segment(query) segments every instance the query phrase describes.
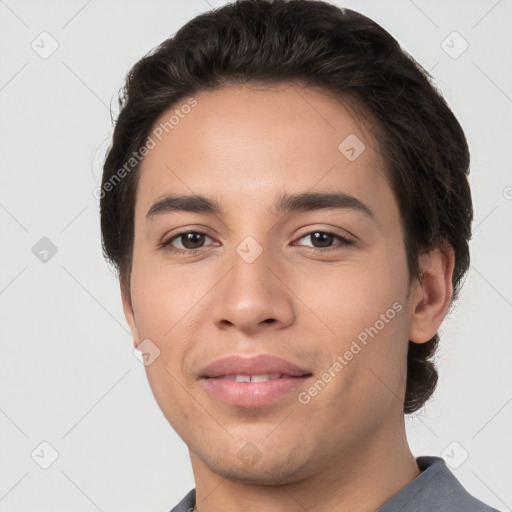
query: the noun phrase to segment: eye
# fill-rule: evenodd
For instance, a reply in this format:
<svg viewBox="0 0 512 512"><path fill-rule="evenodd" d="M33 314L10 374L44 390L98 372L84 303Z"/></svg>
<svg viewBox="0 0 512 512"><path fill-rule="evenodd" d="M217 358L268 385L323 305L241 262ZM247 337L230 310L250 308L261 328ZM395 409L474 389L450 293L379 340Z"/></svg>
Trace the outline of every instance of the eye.
<svg viewBox="0 0 512 512"><path fill-rule="evenodd" d="M212 239L207 234L201 231L195 230L193 231L187 231L178 233L162 243L160 247L175 253L190 254L199 252L200 249L204 248L204 243L206 238ZM310 237L314 244L311 249L315 251L326 252L334 250L338 250L346 246L351 246L354 242L346 237L330 231L316 230L308 233L304 233L299 239ZM336 238L342 242L337 246L331 247L332 241ZM173 244L180 242L181 247L177 247Z"/></svg>
<svg viewBox="0 0 512 512"><path fill-rule="evenodd" d="M211 238L202 231L193 230L195 231L186 231L177 234L161 244L162 247L172 252L181 253L192 253L199 252L199 250L203 248L202 244L206 238ZM177 240L181 243L182 247L176 247L172 244Z"/></svg>
<svg viewBox="0 0 512 512"><path fill-rule="evenodd" d="M316 251L325 252L335 250L339 250L345 246L349 246L353 244L353 241L343 236L336 233L330 231L316 230L303 234L299 240L301 240L304 238L310 237L314 244L318 244L320 246L313 246L312 249ZM335 238L341 240L341 244L337 247L330 247L330 245Z"/></svg>

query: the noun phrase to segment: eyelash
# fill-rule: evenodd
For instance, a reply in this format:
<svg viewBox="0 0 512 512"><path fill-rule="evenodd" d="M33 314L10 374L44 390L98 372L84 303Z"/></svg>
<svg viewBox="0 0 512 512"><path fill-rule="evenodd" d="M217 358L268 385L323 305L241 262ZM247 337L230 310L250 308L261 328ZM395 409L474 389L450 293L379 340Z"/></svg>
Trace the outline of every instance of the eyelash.
<svg viewBox="0 0 512 512"><path fill-rule="evenodd" d="M204 235L208 237L207 233L200 230L192 230L188 231L184 231L174 235L169 239L160 244L160 247L173 253L188 254L197 253L205 247L202 247L195 249L179 249L172 246L171 243L182 236L190 233ZM316 233L321 233L334 236L342 241L342 247L333 247L323 248L309 247L310 250L323 253L341 249L344 247L349 246L355 243L351 240L334 232L326 230L314 230L301 234L299 240L309 235Z"/></svg>

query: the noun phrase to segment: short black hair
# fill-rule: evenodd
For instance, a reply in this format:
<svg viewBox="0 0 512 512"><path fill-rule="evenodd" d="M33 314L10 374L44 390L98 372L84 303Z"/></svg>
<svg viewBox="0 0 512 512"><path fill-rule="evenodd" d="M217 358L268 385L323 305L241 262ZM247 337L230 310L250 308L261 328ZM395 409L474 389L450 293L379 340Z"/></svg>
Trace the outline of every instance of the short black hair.
<svg viewBox="0 0 512 512"><path fill-rule="evenodd" d="M453 247L455 256L452 303L458 296L462 278L470 266L469 244L473 210L468 178L470 157L467 142L462 128L437 88L431 75L410 56L389 33L374 21L355 11L316 0L242 0L199 15L187 23L174 35L157 46L133 66L119 95L120 112L116 120L112 140L104 162L100 205L103 250L106 259L114 265L122 285L129 295L134 235L134 204L141 160L131 157L144 146L157 118L172 106L193 94L218 89L225 85L287 83L320 88L361 112L371 129L386 167L386 174L399 205L410 278L420 279L418 256L447 242ZM425 344L409 341L407 379L403 413L411 413L421 408L434 392L439 375L432 359L439 342L437 334Z"/></svg>

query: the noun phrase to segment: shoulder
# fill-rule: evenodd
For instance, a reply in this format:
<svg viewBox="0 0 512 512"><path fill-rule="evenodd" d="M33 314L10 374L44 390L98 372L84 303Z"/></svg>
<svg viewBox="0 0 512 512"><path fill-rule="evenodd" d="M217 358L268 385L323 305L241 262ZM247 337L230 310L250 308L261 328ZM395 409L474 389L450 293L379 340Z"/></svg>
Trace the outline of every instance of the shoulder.
<svg viewBox="0 0 512 512"><path fill-rule="evenodd" d="M192 512L194 508L195 502L195 488L190 490L186 495L170 512Z"/></svg>
<svg viewBox="0 0 512 512"><path fill-rule="evenodd" d="M440 512L500 512L484 503L473 496L465 489L448 467L442 457L432 456L416 457L416 461L422 473L380 508L376 512L393 512L397 510L404 512L429 512L433 510Z"/></svg>

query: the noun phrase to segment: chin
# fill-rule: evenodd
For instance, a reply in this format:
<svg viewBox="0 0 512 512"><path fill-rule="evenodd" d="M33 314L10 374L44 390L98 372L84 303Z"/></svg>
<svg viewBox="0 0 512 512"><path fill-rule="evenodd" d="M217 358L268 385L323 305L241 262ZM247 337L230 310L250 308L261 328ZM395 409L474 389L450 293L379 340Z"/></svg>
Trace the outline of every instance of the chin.
<svg viewBox="0 0 512 512"><path fill-rule="evenodd" d="M203 462L207 465L212 472L224 478L237 482L254 485L281 485L300 481L316 471L308 458L297 460L294 456L293 451L288 455L269 450L267 454L260 452L259 459L255 458L247 463L243 461L243 456L252 451L248 442L246 449L240 450L231 457L226 457L225 453L216 454L214 459L210 457L203 458Z"/></svg>

